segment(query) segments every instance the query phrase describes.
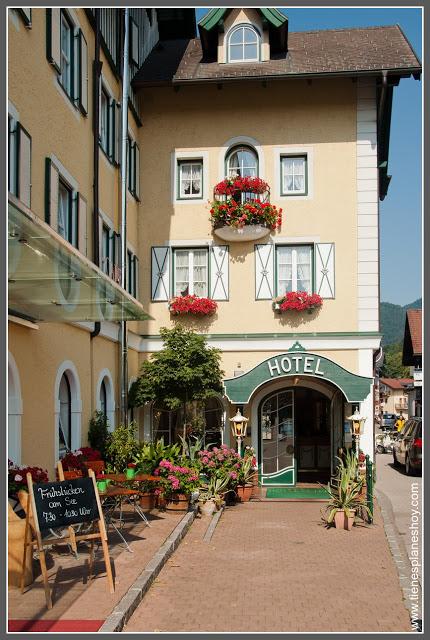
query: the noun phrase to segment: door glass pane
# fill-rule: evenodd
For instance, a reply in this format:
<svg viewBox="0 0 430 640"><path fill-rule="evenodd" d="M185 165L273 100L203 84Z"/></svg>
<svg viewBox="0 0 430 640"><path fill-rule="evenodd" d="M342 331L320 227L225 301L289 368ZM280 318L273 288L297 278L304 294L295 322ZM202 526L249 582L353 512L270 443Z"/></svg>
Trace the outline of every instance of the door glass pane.
<svg viewBox="0 0 430 640"><path fill-rule="evenodd" d="M262 464L262 471L263 475L275 473L284 469L294 466L294 426L293 403L293 391L283 391L275 394L266 400L263 405L261 411Z"/></svg>

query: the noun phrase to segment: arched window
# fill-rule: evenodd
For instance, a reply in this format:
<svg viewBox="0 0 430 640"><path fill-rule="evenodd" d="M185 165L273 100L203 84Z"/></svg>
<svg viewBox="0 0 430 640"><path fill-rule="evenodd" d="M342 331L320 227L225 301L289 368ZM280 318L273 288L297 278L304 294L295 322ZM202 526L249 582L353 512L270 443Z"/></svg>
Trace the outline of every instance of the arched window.
<svg viewBox="0 0 430 640"><path fill-rule="evenodd" d="M58 420L59 453L61 458L67 451L71 450L72 428L72 404L70 384L67 373L64 373L61 379L59 389L59 398L60 408Z"/></svg>
<svg viewBox="0 0 430 640"><path fill-rule="evenodd" d="M239 25L232 30L228 38L228 62L259 61L260 57L260 50L259 36L255 28L251 25Z"/></svg>
<svg viewBox="0 0 430 640"><path fill-rule="evenodd" d="M100 386L100 410L104 415L106 419L107 417L107 392L105 379L103 379Z"/></svg>
<svg viewBox="0 0 430 640"><path fill-rule="evenodd" d="M258 157L256 151L251 147L242 145L233 148L228 152L226 161L227 167L227 173L228 177L236 175L242 177L249 176L254 177L258 177Z"/></svg>

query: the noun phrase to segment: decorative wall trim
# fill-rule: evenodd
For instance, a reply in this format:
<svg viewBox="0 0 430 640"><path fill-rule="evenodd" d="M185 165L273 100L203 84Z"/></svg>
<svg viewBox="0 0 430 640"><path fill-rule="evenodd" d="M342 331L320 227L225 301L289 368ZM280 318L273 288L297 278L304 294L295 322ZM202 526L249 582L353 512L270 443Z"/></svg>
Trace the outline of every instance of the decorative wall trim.
<svg viewBox="0 0 430 640"><path fill-rule="evenodd" d="M375 79L369 78L359 78L357 82L357 141L356 145L357 155L357 219L358 293L358 328L364 331L379 330L379 242L377 153L377 124L376 91Z"/></svg>

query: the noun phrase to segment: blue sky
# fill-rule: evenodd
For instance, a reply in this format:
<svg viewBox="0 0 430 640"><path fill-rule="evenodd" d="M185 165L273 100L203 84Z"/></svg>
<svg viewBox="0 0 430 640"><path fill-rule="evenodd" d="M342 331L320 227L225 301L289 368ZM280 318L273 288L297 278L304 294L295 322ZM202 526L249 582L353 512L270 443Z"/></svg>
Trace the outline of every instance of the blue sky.
<svg viewBox="0 0 430 640"><path fill-rule="evenodd" d="M421 296L422 279L421 268L422 207L421 202L422 181L421 172L422 120L421 102L422 82L412 79L401 79L399 86L394 88L389 158L389 173L392 177L388 193L380 208L381 256L381 300L403 305L412 302ZM399 24L418 56L422 61L421 10L417 8L303 8L281 9L289 17L289 31ZM197 21L207 12L206 8L196 10Z"/></svg>

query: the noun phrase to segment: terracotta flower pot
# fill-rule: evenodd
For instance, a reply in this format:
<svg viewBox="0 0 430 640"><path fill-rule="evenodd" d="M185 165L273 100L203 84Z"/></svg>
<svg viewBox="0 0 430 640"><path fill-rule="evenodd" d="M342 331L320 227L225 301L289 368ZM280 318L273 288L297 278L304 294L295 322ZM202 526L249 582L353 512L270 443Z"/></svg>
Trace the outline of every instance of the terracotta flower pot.
<svg viewBox="0 0 430 640"><path fill-rule="evenodd" d="M335 514L334 520L335 526L335 527L339 529L343 529L344 528L345 520L345 513L343 509L338 509Z"/></svg>
<svg viewBox="0 0 430 640"><path fill-rule="evenodd" d="M253 490L253 485L251 484L247 484L243 486L239 485L236 490L240 502L247 502L250 500Z"/></svg>
<svg viewBox="0 0 430 640"><path fill-rule="evenodd" d="M156 496L152 493L149 492L141 495L140 494L139 503L140 506L143 511L149 511L155 508L156 500Z"/></svg>
<svg viewBox="0 0 430 640"><path fill-rule="evenodd" d="M189 501L189 496L182 494L173 494L166 504L166 510L184 511L188 511Z"/></svg>
<svg viewBox="0 0 430 640"><path fill-rule="evenodd" d="M344 513L344 529L350 531L352 528L354 523L355 517L355 510L353 510L353 514L348 516L346 515L348 514Z"/></svg>

